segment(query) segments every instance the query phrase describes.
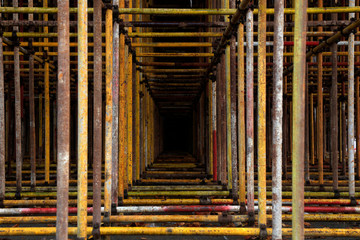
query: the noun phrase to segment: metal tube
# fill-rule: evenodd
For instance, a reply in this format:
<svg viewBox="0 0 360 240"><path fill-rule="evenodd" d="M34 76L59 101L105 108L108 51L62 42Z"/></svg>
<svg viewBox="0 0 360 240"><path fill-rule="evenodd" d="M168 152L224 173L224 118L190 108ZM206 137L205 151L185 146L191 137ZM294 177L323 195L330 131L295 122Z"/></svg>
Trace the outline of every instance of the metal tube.
<svg viewBox="0 0 360 240"><path fill-rule="evenodd" d="M231 63L231 52L230 45L234 45L232 44L233 40L230 37L230 44L225 47L225 93L225 110L224 108L225 114L225 121L226 127L224 128L226 137L224 139L226 143L224 149L226 153L226 158L225 156L226 161L227 177L228 189L232 189L233 180L232 177L232 143L231 114L231 67L230 69ZM229 8L229 0L224 0L223 8ZM203 141L199 139L198 141ZM225 20L228 21L228 19Z"/></svg>
<svg viewBox="0 0 360 240"><path fill-rule="evenodd" d="M105 172L104 195L104 218L108 219L111 214L111 201L112 179L112 117L112 80L113 70L112 66L113 42L113 31L112 27L113 21L113 12L111 8L107 8L106 11L106 66L106 100L105 133Z"/></svg>
<svg viewBox="0 0 360 240"><path fill-rule="evenodd" d="M135 161L133 179L137 181L140 180L140 141L141 143L140 136L140 75L137 71L133 71L133 74L136 75L135 78L134 96L135 106L135 110L134 131L134 135L135 139L134 143L135 147L134 155ZM140 3L141 1L140 0L136 0L135 4L137 8L141 7ZM135 18L136 21L140 21L142 17L143 16L136 15ZM137 27L135 32L141 32L141 28ZM140 43L142 40L139 39L138 42ZM140 49L140 53L142 52ZM134 67L135 69L135 64Z"/></svg>
<svg viewBox="0 0 360 240"><path fill-rule="evenodd" d="M247 205L249 218L253 225L254 221L254 108L253 103L254 99L253 92L253 80L254 76L253 59L253 20L253 13L251 9L248 9L246 16L246 43L247 41L246 50L246 113L246 151L247 173Z"/></svg>
<svg viewBox="0 0 360 240"><path fill-rule="evenodd" d="M36 125L35 112L35 107L34 86L34 57L31 53L31 55L29 55L29 94L30 116L30 152L31 174L31 187L35 192L36 182L36 132L35 123Z"/></svg>
<svg viewBox="0 0 360 240"><path fill-rule="evenodd" d="M246 183L246 141L245 110L245 70L244 47L242 47L244 42L244 25L240 23L238 31L238 64L238 84L237 82L238 90L238 134L239 168L239 189L240 211L241 213L245 213Z"/></svg>
<svg viewBox="0 0 360 240"><path fill-rule="evenodd" d="M314 93L311 93L310 96L310 130L311 136L310 134L311 140L311 151L310 162L313 166L315 163L315 134L314 117Z"/></svg>
<svg viewBox="0 0 360 240"><path fill-rule="evenodd" d="M237 140L238 142L237 129L237 95L236 62L236 37L233 35L230 40L230 85L229 83L230 89L230 115L231 119L230 121L231 125L230 130L231 136L231 146L229 150L231 151L231 165L232 171L231 169L232 177L232 197L237 200L239 197L238 183L239 179L238 174L238 145ZM230 0L229 8L235 8L235 0Z"/></svg>
<svg viewBox="0 0 360 240"><path fill-rule="evenodd" d="M127 179L125 179L125 186L127 189L128 185L132 185L133 161L133 101L134 103L133 95L134 97L133 90L133 56L130 51L131 47L128 47L129 53L127 57L127 62L125 68L126 74L126 78L125 78L128 83L127 86L127 102L126 100L127 106L127 145L128 143L127 150L127 162L128 166L127 171ZM132 9L132 1L128 1L128 9ZM128 15L126 19L129 21L132 21L132 15ZM132 32L132 28L128 28L128 33L131 34Z"/></svg>
<svg viewBox="0 0 360 240"><path fill-rule="evenodd" d="M349 64L348 69L348 80L349 84L348 91L348 148L349 154L348 158L349 192L350 198L353 199L355 198L355 172L354 149L354 93L354 34L350 33L349 37L348 52L348 60ZM355 6L355 0L349 0L349 7ZM354 18L356 14L350 13L349 15L349 19Z"/></svg>
<svg viewBox="0 0 360 240"><path fill-rule="evenodd" d="M338 155L338 102L337 97L338 93L337 78L337 44L333 43L330 47L332 54L331 58L332 66L332 80L330 94L330 116L331 136L330 140L331 154L330 153L333 175L333 184L334 192L337 192L338 184L338 160L339 162ZM332 14L332 20L336 20L338 14Z"/></svg>
<svg viewBox="0 0 360 240"><path fill-rule="evenodd" d="M100 234L99 230L101 223L101 178L102 156L102 39L101 35L102 31L101 21L102 17L102 0L95 0L94 3L94 71L94 87L93 89L94 93L93 108L94 106L93 117L94 120L93 123L93 169L93 231L94 239L99 240L100 238Z"/></svg>
<svg viewBox="0 0 360 240"><path fill-rule="evenodd" d="M356 148L359 149L360 149L360 79L357 75L356 80L356 88L355 86L356 92L356 144L357 142ZM356 151L357 159L356 161L357 169L356 175L359 179L360 177L360 151Z"/></svg>
<svg viewBox="0 0 360 240"><path fill-rule="evenodd" d="M323 164L324 156L323 152L324 148L323 142L324 144L323 125L323 108L324 110L323 103L323 87L322 83L323 79L323 70L322 66L323 60L323 55L324 54L320 53L317 55L318 67L318 76L317 93L318 91L317 100L318 105L317 108L317 148L318 162L318 166L319 178L318 176L320 186L322 186L324 181L323 176Z"/></svg>
<svg viewBox="0 0 360 240"><path fill-rule="evenodd" d="M132 14L161 15L231 15L235 13L237 9L180 9L158 8L119 8L119 14ZM49 14L53 14L58 12L60 8L47 8L31 7L33 8L25 7L16 7L0 7L0 13L28 13ZM328 7L324 8L320 7L316 8L308 8L307 11L308 14L328 13L354 13L360 12L360 7L356 6L357 7ZM295 14L296 8L286 8L284 12L286 14ZM266 14L274 14L274 9L270 8L266 8ZM78 9L76 8L70 8L70 13L77 13ZM88 8L88 13L93 13L93 8ZM254 14L258 14L258 9L254 9Z"/></svg>
<svg viewBox="0 0 360 240"><path fill-rule="evenodd" d="M78 178L78 190L77 203L78 209L77 220L77 229L78 227L77 235L78 239L86 239L87 235L87 199L88 185L87 180L88 176L87 172L88 160L88 70L88 48L87 44L88 40L87 31L88 31L87 24L87 0L78 0L78 139L77 147L78 155L78 170L77 174Z"/></svg>
<svg viewBox="0 0 360 240"><path fill-rule="evenodd" d="M45 101L45 183L48 183L50 179L50 172L49 174L50 168L50 90L49 79L50 81L49 70L49 64L48 59L43 59L45 60L44 67L45 72L44 77L45 89L44 93ZM48 2L49 1L45 0L43 2L43 7L48 7ZM48 21L48 15L44 13L44 21ZM48 32L48 27L44 27L44 33L47 34ZM47 55L49 48L45 46L44 51ZM44 38L44 43L46 44L49 40L48 38Z"/></svg>
<svg viewBox="0 0 360 240"><path fill-rule="evenodd" d="M2 205L5 198L5 158L6 150L5 145L6 147L5 130L6 129L5 122L5 114L6 116L5 107L5 91L4 76L3 51L2 40L2 36L0 36L0 202Z"/></svg>
<svg viewBox="0 0 360 240"><path fill-rule="evenodd" d="M119 97L119 151L119 171L118 178L119 176L118 183L118 196L120 201L122 201L124 197L124 172L126 171L125 166L127 152L127 148L126 141L127 137L125 133L127 124L126 119L126 98L127 82L125 76L125 37L122 33L120 36L120 75L119 84L120 88ZM122 0L120 2L120 7L124 6L125 2Z"/></svg>
<svg viewBox="0 0 360 240"><path fill-rule="evenodd" d="M293 187L292 198L293 214L292 218L293 234L292 239L297 240L304 239L304 160L305 118L305 108L304 104L305 100L305 76L306 54L306 26L307 16L306 18L307 1L295 0L295 29L294 60L293 83L293 101L292 148L292 189Z"/></svg>
<svg viewBox="0 0 360 240"><path fill-rule="evenodd" d="M70 28L69 23L69 0L58 0L57 3L58 7L62 14L58 14L58 20L59 24L58 31L58 52L59 56L58 63L57 99L57 112L58 114L57 129L59 129L57 143L57 208L63 210L56 213L57 220L56 223L56 240L63 240L68 239L68 220L69 178L70 146L70 61L69 32Z"/></svg>
<svg viewBox="0 0 360 240"><path fill-rule="evenodd" d="M35 191L36 181L36 131L35 124L36 126L35 111L35 107L34 86L34 55L30 53L29 58L29 101L30 129L30 153L31 175L31 187L33 191ZM33 21L33 14L29 14L28 19L30 20L28 21ZM28 7L33 7L33 1L31 0L28 3ZM33 39L30 39L31 44L33 43Z"/></svg>
<svg viewBox="0 0 360 240"><path fill-rule="evenodd" d="M112 40L113 47L112 52L113 50L113 63L112 61L113 66L112 83L112 158L112 191L111 196L112 200L112 205L117 206L118 202L119 176L118 177L119 167L119 86L120 70L119 66L120 62L119 61L120 47L119 42L120 44L120 36L119 25L118 21L114 21L113 26L113 42ZM119 0L114 0L112 5L119 6Z"/></svg>
<svg viewBox="0 0 360 240"><path fill-rule="evenodd" d="M20 65L19 46L14 44L14 71L15 93L15 129L16 147L15 145L16 153L16 171L17 191L16 198L21 198L22 176L22 163L23 159L22 152L22 136L21 113L22 105L21 98L21 94L20 90L21 86L20 77ZM13 0L12 2L14 7L18 7L18 0ZM13 14L13 20L18 20L18 14ZM18 33L19 28L14 26L13 30Z"/></svg>
<svg viewBox="0 0 360 240"><path fill-rule="evenodd" d="M278 240L282 239L282 221L281 214L282 198L281 194L282 190L282 139L283 130L282 132L283 106L283 64L284 40L283 36L284 26L284 0L279 0L274 2L275 6L274 5L275 11L274 16L275 26L274 30L275 34L274 43L274 64L273 91L272 128L272 181L273 179L272 186L272 209L273 207L272 224L273 230L271 239Z"/></svg>
<svg viewBox="0 0 360 240"><path fill-rule="evenodd" d="M259 216L260 238L266 238L266 0L259 0L259 14L258 16L259 20L258 33L259 31L258 39L259 43L258 50L258 77L257 110L258 111L257 118L257 147L258 169L258 181L259 203Z"/></svg>
<svg viewBox="0 0 360 240"><path fill-rule="evenodd" d="M218 222L224 221L221 215L150 215L146 216L142 215L131 216L125 215L120 215L118 216L110 216L110 222L114 222L118 223L125 222L152 222L150 223L159 222L203 222L207 223ZM304 216L306 221L331 221L352 222L359 221L360 219L358 214L308 214ZM56 221L56 216L31 216L29 217L0 217L0 224L8 224L25 223L29 224L34 223L45 223L49 224ZM244 215L231 215L228 221L233 222L244 222L248 221L248 216ZM74 223L78 220L76 216L69 216L69 222ZM291 215L287 215L283 214L282 219L286 221L291 220ZM91 222L93 221L92 216L88 216L88 221ZM267 217L270 221L272 219L271 215L267 215Z"/></svg>
<svg viewBox="0 0 360 240"><path fill-rule="evenodd" d="M259 235L259 228L234 228L224 227L220 228L218 227L214 228L204 227L132 227L104 227L101 231L101 235L214 235L221 236L219 235L248 236L254 236ZM359 229L351 229L309 228L305 230L305 236L326 237L334 236L337 237L359 237L360 233ZM56 227L50 227L45 229L40 227L29 227L27 228L0 228L0 235L7 236L49 235L54 235L56 231ZM293 230L290 228L283 228L283 236L289 236L293 235ZM76 228L72 227L69 230L69 235L76 235ZM267 229L267 234L271 235L272 229ZM88 234L91 234L92 229L88 227Z"/></svg>
<svg viewBox="0 0 360 240"><path fill-rule="evenodd" d="M343 175L346 175L346 159L345 161L346 154L347 140L346 117L346 103L345 99L343 99L340 106L339 106L341 114L341 129L342 127L341 136L341 148L339 152L342 162L342 171ZM346 80L342 79L341 88L342 86L342 91L341 96L344 98L345 98L345 91L346 93L345 86L345 81Z"/></svg>

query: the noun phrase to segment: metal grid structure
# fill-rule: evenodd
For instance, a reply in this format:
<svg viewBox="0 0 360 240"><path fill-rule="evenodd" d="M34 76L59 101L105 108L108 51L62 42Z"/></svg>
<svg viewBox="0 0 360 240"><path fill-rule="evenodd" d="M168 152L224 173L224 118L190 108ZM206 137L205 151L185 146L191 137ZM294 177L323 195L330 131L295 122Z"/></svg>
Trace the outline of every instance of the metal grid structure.
<svg viewBox="0 0 360 240"><path fill-rule="evenodd" d="M67 0L2 0L0 9L0 236L56 235L56 239L66 239L73 234L79 239L108 237L114 235L226 235L258 236L262 239L272 236L276 240L284 238L303 239L307 236L360 238L360 228L324 228L305 227L305 221L320 222L360 222L359 196L360 160L360 104L359 84L360 44L359 24L360 1L244 0L193 0L189 2L172 2L160 0L71 1ZM166 151L168 130L164 122L169 118L189 120L191 140L181 139L188 149L187 153ZM167 226L169 222L201 222L197 227ZM129 223L158 223L159 227L134 227L120 224ZM283 227L283 222L292 222L292 227ZM241 222L239 228L228 225ZM42 226L56 222L56 227ZM8 227L18 223L20 227Z"/></svg>

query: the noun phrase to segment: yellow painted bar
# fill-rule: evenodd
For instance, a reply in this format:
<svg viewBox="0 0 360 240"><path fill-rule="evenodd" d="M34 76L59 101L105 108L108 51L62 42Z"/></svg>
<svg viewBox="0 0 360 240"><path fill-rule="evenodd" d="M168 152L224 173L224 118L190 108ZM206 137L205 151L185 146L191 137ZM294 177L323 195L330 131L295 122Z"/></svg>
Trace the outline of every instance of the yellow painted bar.
<svg viewBox="0 0 360 240"><path fill-rule="evenodd" d="M180 9L158 8L133 8L119 8L119 14L130 14L165 15L233 15L236 11L236 9ZM48 14L52 14L57 13L58 9L57 8L23 7L0 7L0 13L27 13ZM337 7L315 8L308 8L307 11L308 14L328 13L356 13L360 12L360 7L356 6L357 7ZM285 14L295 14L295 9L291 8L285 8L284 11ZM268 8L266 10L266 14L274 15L274 9ZM77 13L78 9L76 8L70 8L70 13ZM93 8L88 8L87 11L89 13L93 13ZM254 14L258 14L258 9L254 9Z"/></svg>
<svg viewBox="0 0 360 240"><path fill-rule="evenodd" d="M124 34L120 34L119 45L120 45L119 50L119 64L120 62L119 81L119 163L118 186L118 195L120 199L124 199L124 178L126 169L125 166L126 166L125 162L127 158L127 146L126 141L127 137L126 132L127 121L126 116L126 100L127 84L125 72L126 59L125 54L126 53L125 48L125 38ZM124 0L120 0L119 7L125 6ZM124 19L124 15L120 15L120 19Z"/></svg>
<svg viewBox="0 0 360 240"><path fill-rule="evenodd" d="M38 161L41 162L42 158L42 154L43 140L43 95L40 90L39 99L38 97L39 105L39 110L38 108L39 114L39 131L38 135L39 141Z"/></svg>
<svg viewBox="0 0 360 240"><path fill-rule="evenodd" d="M133 146L133 107L134 103L133 98L133 87L134 83L133 78L133 58L132 54L128 54L127 65L126 73L128 74L127 77L127 83L128 81L127 88L127 100L126 98L127 106L127 118L128 122L127 126L128 142L128 153L127 151L128 160L127 177L128 177L126 186L127 184L131 185L132 183L133 167L133 153L134 155ZM132 15L128 15L128 21L132 21ZM132 32L132 28L128 28L128 33L131 34ZM132 8L132 1L129 1L129 8Z"/></svg>
<svg viewBox="0 0 360 240"><path fill-rule="evenodd" d="M236 9L180 9L158 8L123 8L118 10L122 14L137 14L160 15L232 15L236 13ZM329 13L353 13L360 12L360 7L337 7L315 8L308 8L307 11L308 14ZM295 14L295 8L284 8L284 14ZM274 9L267 8L265 13L270 15L274 15ZM254 9L253 11L254 15L259 13L259 9Z"/></svg>
<svg viewBox="0 0 360 240"><path fill-rule="evenodd" d="M245 121L245 62L244 58L245 54L244 51L244 47L238 47L238 53L237 51L238 57L238 96L238 137L239 165L239 198L241 207L245 208L246 188L246 154L245 134L246 130ZM244 46L244 25L239 23L238 38L238 46ZM244 208L240 210L245 210Z"/></svg>
<svg viewBox="0 0 360 240"><path fill-rule="evenodd" d="M112 79L113 71L112 66L113 59L112 61L113 31L112 25L113 23L113 13L111 9L107 9L106 12L106 66L106 96L105 135L105 172L104 195L104 216L108 217L111 213L111 196L112 158Z"/></svg>
<svg viewBox="0 0 360 240"><path fill-rule="evenodd" d="M212 47L212 43L200 42L179 42L175 43L169 42L156 42L152 43L132 43L132 47L137 48L154 47L152 48L165 47L177 47L175 48L182 47Z"/></svg>
<svg viewBox="0 0 360 240"><path fill-rule="evenodd" d="M259 235L260 231L259 228L248 228L226 227L101 227L100 231L101 235L211 235L218 236L222 235L243 236L254 236ZM306 228L304 230L305 236L324 237L360 237L360 229L348 229L316 228ZM39 227L24 227L22 228L19 227L15 228L0 228L0 236L10 236L49 235L55 235L56 231L56 227L49 227L45 228ZM292 230L291 228L283 228L282 231L284 236L291 236ZM76 235L76 227L69 227L68 231L70 235ZM269 227L267 230L267 235L271 235L273 230ZM92 228L87 228L87 233L89 236L92 232Z"/></svg>
<svg viewBox="0 0 360 240"><path fill-rule="evenodd" d="M133 38L136 37L150 38L151 37L220 37L224 34L213 32L161 32L139 33L134 33L136 32L130 33L129 31L128 36ZM47 33L25 32L20 32L16 34L19 37L26 38L24 37L37 38L56 38L58 33ZM307 36L312 37L320 37L331 36L335 33L330 31L328 32L307 32ZM12 32L4 32L3 36L8 38L12 36ZM292 36L295 34L292 32L284 32L284 36ZM79 35L76 33L70 33L70 37L73 38ZM266 35L269 36L274 36L274 32L267 32ZM87 37L93 37L93 33L89 33ZM258 33L254 31L254 35L258 35ZM358 33L354 35L360 35ZM104 33L102 37L105 37Z"/></svg>
<svg viewBox="0 0 360 240"><path fill-rule="evenodd" d="M136 71L135 72L135 102L135 153L134 155L136 164L135 169L135 180L140 180L140 140L140 109L140 75L141 74ZM140 0L136 0L135 4L136 4L135 8L140 8ZM136 21L140 21L140 17L139 15L135 15L135 19ZM139 27L137 27L135 32L139 32L141 31ZM141 39L135 39L135 41L140 43ZM142 48L141 50L140 48L140 54L141 52Z"/></svg>
<svg viewBox="0 0 360 240"><path fill-rule="evenodd" d="M78 42L78 135L77 139L78 141L77 145L78 157L78 169L77 173L78 181L77 224L77 239L87 239L87 217L88 179L87 169L88 167L88 60L88 45L87 47L88 40L87 33L88 29L87 24L88 24L87 9L87 0L78 0L78 35L79 33Z"/></svg>
<svg viewBox="0 0 360 240"><path fill-rule="evenodd" d="M259 216L258 223L261 235L266 229L266 162L266 96L266 4L266 0L259 0L259 8L258 23L259 21L258 29L259 33L258 38L259 43L258 50L258 75L257 108L258 113L257 122L257 139L258 177L259 205Z"/></svg>

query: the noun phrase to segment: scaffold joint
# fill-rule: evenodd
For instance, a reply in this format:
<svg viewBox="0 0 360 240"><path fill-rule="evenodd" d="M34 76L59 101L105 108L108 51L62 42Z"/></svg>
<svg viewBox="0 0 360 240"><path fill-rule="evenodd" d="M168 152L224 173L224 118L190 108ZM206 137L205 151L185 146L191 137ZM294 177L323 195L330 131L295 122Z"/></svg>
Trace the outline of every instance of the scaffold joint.
<svg viewBox="0 0 360 240"><path fill-rule="evenodd" d="M248 225L250 226L254 226L255 222L255 216L254 212L248 212Z"/></svg>
<svg viewBox="0 0 360 240"><path fill-rule="evenodd" d="M219 215L218 220L220 224L227 224L232 223L232 216L227 214L228 213L221 213L223 214Z"/></svg>
<svg viewBox="0 0 360 240"><path fill-rule="evenodd" d="M18 37L17 35L17 31L13 31L12 34L11 40L12 42L12 46L16 47L20 46L20 42Z"/></svg>
<svg viewBox="0 0 360 240"><path fill-rule="evenodd" d="M266 225L264 224L260 224L260 231L259 235L260 239L267 239L267 234Z"/></svg>
<svg viewBox="0 0 360 240"><path fill-rule="evenodd" d="M94 239L100 239L100 225L97 223L95 223L93 227L93 231L92 232Z"/></svg>
<svg viewBox="0 0 360 240"><path fill-rule="evenodd" d="M354 197L350 197L350 206L356 206L357 204L356 198Z"/></svg>

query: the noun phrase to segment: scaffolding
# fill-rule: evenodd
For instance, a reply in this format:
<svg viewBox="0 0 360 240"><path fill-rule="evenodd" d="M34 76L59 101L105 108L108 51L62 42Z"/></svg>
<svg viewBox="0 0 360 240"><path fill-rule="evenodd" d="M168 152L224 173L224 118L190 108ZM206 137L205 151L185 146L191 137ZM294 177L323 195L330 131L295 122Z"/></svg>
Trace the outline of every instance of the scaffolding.
<svg viewBox="0 0 360 240"><path fill-rule="evenodd" d="M2 0L0 7L0 236L56 235L56 239L66 239L73 234L79 239L110 239L110 235L226 235L270 237L277 240L289 237L300 240L306 237L360 237L360 228L326 227L326 222L360 222L360 150L360 81L360 31L360 1L244 0L194 0L189 3L170 3L160 0L80 0L71 2L67 0ZM128 226L127 223L156 223L157 227ZM199 226L174 226L168 223L189 223L200 222ZM320 222L324 227L309 227L304 222ZM283 227L283 222L291 222L291 227ZM177 148L182 151L169 151L169 146ZM43 224L57 224L51 227Z"/></svg>

